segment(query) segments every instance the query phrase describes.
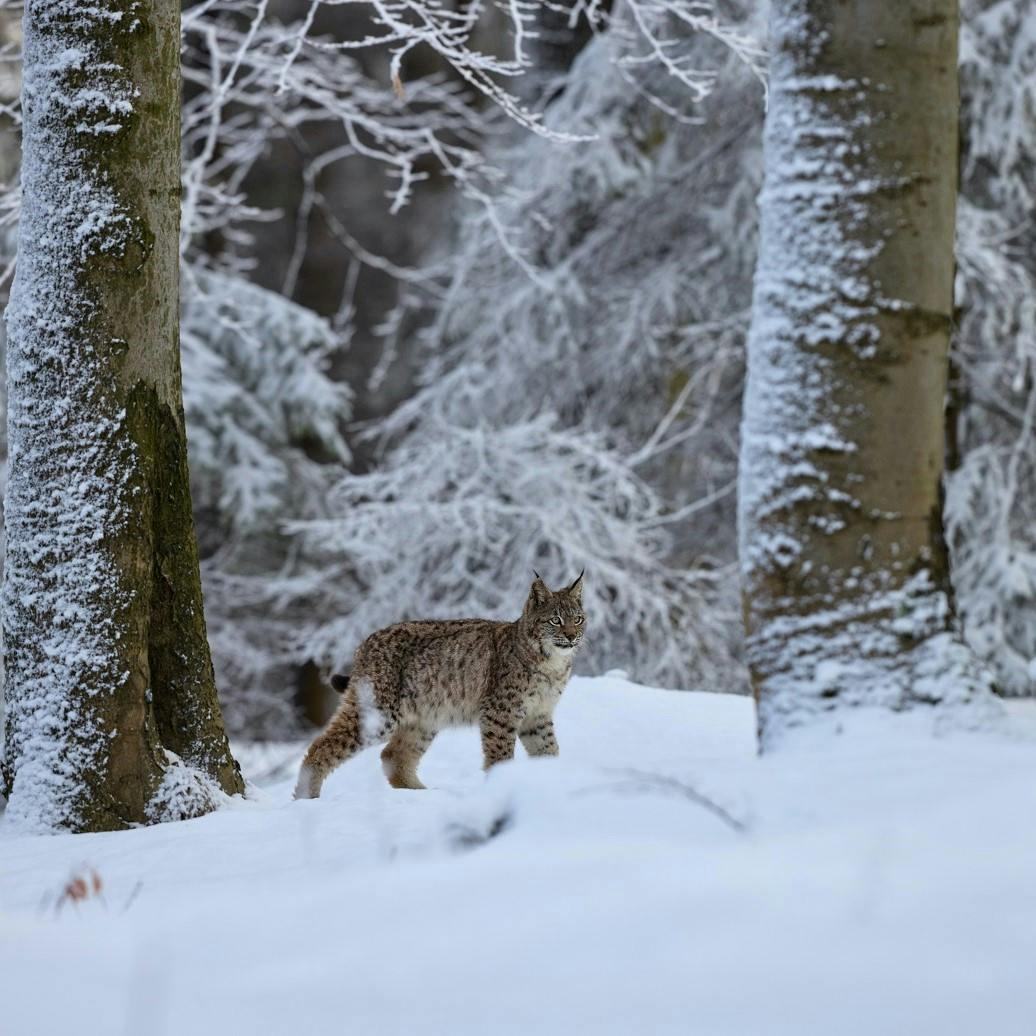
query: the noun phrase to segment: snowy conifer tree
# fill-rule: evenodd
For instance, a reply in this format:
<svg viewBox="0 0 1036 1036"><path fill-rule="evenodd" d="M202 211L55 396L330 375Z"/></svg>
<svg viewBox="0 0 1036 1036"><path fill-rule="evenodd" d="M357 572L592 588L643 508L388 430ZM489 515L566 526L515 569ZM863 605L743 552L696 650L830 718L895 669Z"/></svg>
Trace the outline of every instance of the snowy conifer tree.
<svg viewBox="0 0 1036 1036"><path fill-rule="evenodd" d="M1036 694L1036 361L1036 238L1032 216L1036 201L1036 121L1032 115L1036 98L1036 4L1031 0L970 0L962 5L961 66L963 137L960 199L957 226L959 320L954 345L954 380L949 424L953 438L947 482L946 523L957 601L969 645L993 666L1001 692L1012 697Z"/></svg>
<svg viewBox="0 0 1036 1036"><path fill-rule="evenodd" d="M748 650L765 745L780 729L840 704L879 704L899 709L913 702L986 702L989 679L955 631L942 526L943 415L953 297L953 247L958 144L957 7L955 0L897 4L819 0L777 0L772 9L771 89L764 144L766 169L742 431L739 514Z"/></svg>
<svg viewBox="0 0 1036 1036"><path fill-rule="evenodd" d="M585 32L561 40L550 59L574 64L543 68L547 126L558 135L586 137L580 144L518 132L497 135L488 146L488 160L503 171L502 183L461 207L458 232L441 258L444 277L424 339L419 391L380 424L384 453L375 472L343 478L332 497L335 518L299 524L313 561L293 589L312 603L296 649L339 666L369 629L405 615L512 614L534 567L560 580L586 566L585 598L595 623L581 662L591 668L622 664L646 681L740 690L746 685L736 655L739 626L730 515L719 510L732 495L736 450L732 438L755 228L753 206L758 147L753 133L763 94L756 65L761 52L750 19L722 20L711 4L618 3L580 51ZM723 107L710 103L718 81L729 91ZM695 198L697 206L674 204L675 198Z"/></svg>
<svg viewBox="0 0 1036 1036"><path fill-rule="evenodd" d="M188 479L178 344L178 242L180 179L179 4L174 0L79 2L75 0L29 0L24 19L22 214L16 275L8 311L9 479L6 503L7 543L3 596L6 727L5 762L11 785L9 815L39 829L99 830L205 812L222 792L239 792L243 786L223 730L206 637Z"/></svg>

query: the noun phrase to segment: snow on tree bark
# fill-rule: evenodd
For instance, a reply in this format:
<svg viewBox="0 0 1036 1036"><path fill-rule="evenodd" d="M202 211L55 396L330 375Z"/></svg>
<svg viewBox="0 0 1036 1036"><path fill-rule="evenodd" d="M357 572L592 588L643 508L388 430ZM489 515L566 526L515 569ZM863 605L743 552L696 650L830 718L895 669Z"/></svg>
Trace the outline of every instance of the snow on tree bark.
<svg viewBox="0 0 1036 1036"><path fill-rule="evenodd" d="M6 680L5 762L10 787L9 817L37 829L101 830L204 812L223 794L243 790L223 729L206 637L187 473L178 344L179 102L179 4L174 0L28 0L24 15L23 200L17 271L7 314L10 476L6 501L7 547L3 594L4 659Z"/></svg>
<svg viewBox="0 0 1036 1036"><path fill-rule="evenodd" d="M953 615L941 514L945 395L953 295L953 252L958 133L957 0L912 0L892 5L874 0L777 0L772 9L771 91L764 141L766 176L760 200L760 246L749 343L739 482L739 532L748 651L764 748L782 729L843 704L880 704L899 709L913 702L988 702L989 678L960 640Z"/></svg>

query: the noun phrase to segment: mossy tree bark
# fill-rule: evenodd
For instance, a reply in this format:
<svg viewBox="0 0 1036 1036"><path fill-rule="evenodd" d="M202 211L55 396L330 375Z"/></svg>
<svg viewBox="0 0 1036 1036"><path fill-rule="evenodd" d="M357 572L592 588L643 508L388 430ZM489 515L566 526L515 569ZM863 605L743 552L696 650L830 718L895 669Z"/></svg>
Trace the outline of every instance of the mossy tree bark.
<svg viewBox="0 0 1036 1036"><path fill-rule="evenodd" d="M957 0L775 0L772 9L771 93L765 133L765 185L760 199L761 239L749 343L740 476L739 531L748 649L764 747L782 729L849 703L903 707L913 702L988 703L988 678L964 646L955 628L941 520L945 398L953 295L953 256L958 143Z"/></svg>
<svg viewBox="0 0 1036 1036"><path fill-rule="evenodd" d="M219 795L244 788L224 732L207 641L188 481L178 342L178 253L180 158L179 1L173 0L28 0L24 16L23 206L16 277L8 314L10 479L6 502L7 550L3 595L4 662L6 679L5 768L10 790L9 814L38 829L102 830L201 812Z"/></svg>

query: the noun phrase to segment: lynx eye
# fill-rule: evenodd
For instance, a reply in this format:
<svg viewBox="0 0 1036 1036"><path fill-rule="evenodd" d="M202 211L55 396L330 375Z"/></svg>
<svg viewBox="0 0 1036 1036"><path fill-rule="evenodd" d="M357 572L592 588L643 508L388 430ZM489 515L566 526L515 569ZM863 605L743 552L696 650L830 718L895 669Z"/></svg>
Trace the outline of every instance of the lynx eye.
<svg viewBox="0 0 1036 1036"><path fill-rule="evenodd" d="M556 625L561 625L561 620L558 615L554 615L550 620L551 624Z"/></svg>
<svg viewBox="0 0 1036 1036"><path fill-rule="evenodd" d="M574 621L576 625L580 625L582 624L584 620L582 616L576 616L574 620Z"/></svg>

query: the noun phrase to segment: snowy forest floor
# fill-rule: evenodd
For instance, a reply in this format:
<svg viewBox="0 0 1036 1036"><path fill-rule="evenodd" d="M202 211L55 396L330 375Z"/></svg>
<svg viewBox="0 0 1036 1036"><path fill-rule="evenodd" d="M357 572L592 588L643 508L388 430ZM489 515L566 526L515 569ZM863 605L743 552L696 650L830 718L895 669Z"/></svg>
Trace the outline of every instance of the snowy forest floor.
<svg viewBox="0 0 1036 1036"><path fill-rule="evenodd" d="M282 1034L337 1031L357 1034L645 1033L757 1034L1032 1033L1036 1008L1032 966L1036 929L1036 709L1014 708L1005 731L932 737L926 714L862 719L843 737L814 738L762 759L754 754L752 702L740 697L648 690L614 676L574 680L557 713L561 760L518 760L483 776L475 731L441 734L421 767L426 793L389 789L373 750L351 761L330 779L321 800L295 803L289 798L301 745L279 749L292 775L270 777L275 750L241 752L246 775L268 774L249 799L202 819L108 835L24 837L0 823L0 1030L7 1036L54 1034ZM55 907L71 874L98 872L104 897Z"/></svg>

